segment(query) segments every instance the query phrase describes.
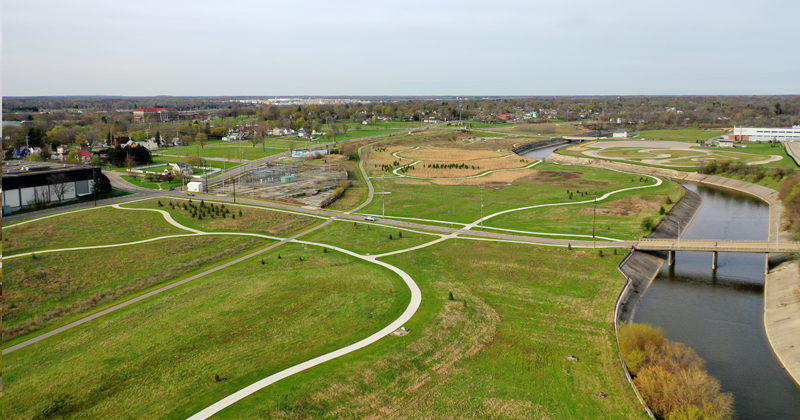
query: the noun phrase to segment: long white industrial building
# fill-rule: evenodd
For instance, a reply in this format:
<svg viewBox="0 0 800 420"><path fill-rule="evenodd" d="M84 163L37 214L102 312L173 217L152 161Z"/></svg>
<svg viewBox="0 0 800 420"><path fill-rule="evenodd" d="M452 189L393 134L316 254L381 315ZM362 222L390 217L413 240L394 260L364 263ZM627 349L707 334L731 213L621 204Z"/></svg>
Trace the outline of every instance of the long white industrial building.
<svg viewBox="0 0 800 420"><path fill-rule="evenodd" d="M800 141L800 124L790 128L776 127L755 127L735 126L732 134L728 136L730 140L763 142L768 141Z"/></svg>

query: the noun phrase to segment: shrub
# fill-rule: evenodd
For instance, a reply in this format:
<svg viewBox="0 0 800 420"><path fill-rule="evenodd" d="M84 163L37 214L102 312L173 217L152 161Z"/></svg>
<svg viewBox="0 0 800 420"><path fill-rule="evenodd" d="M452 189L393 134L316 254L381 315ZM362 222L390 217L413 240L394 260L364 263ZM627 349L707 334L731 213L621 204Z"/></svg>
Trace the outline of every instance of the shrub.
<svg viewBox="0 0 800 420"><path fill-rule="evenodd" d="M659 214L662 215L664 215L666 212L665 208L662 205L659 210Z"/></svg>
<svg viewBox="0 0 800 420"><path fill-rule="evenodd" d="M673 202L669 196L667 196L665 201L665 205L666 204L668 205L673 203Z"/></svg>
<svg viewBox="0 0 800 420"><path fill-rule="evenodd" d="M655 221L654 221L652 217L647 217L642 220L641 225L642 230L646 232L651 232L655 229L657 225Z"/></svg>

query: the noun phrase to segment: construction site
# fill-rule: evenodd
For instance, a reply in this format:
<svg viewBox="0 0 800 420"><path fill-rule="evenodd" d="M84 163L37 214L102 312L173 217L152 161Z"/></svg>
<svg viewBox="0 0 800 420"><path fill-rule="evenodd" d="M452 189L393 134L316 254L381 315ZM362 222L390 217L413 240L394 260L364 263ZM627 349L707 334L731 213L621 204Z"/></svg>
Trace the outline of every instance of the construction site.
<svg viewBox="0 0 800 420"><path fill-rule="evenodd" d="M341 165L314 165L297 162L286 163L270 162L248 171L230 173L224 181L211 186L209 192L215 194L235 195L250 198L275 200L315 207L322 207L332 200L334 191L339 187L344 187L348 179L347 170Z"/></svg>

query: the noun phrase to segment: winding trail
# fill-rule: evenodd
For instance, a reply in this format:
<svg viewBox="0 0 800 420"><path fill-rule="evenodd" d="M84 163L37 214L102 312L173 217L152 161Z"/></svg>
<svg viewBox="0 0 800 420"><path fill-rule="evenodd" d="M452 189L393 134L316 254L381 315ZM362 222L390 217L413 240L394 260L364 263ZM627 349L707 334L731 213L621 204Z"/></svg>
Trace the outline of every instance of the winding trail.
<svg viewBox="0 0 800 420"><path fill-rule="evenodd" d="M480 232L468 232L483 221L511 212L541 207L560 206L591 203L595 200L576 202L543 204L500 211L468 224L422 219L404 218L413 220L462 225L459 229L448 229L433 240L416 246L372 256L367 256L339 247L323 243L304 241L297 238L326 226L338 218L321 212L299 213L320 218L328 218L322 224L287 238L240 232L205 232L182 225L173 219L169 212L157 209L127 208L114 204L110 206L122 210L145 211L157 211L172 225L193 233L182 235L173 235L122 244L104 245L41 251L37 253L117 247L144 243L168 238L213 235L234 235L258 237L279 242L203 272L144 294L28 340L3 350L4 355L36 343L189 282L219 271L290 242L325 247L386 268L400 276L411 291L411 299L407 308L395 321L367 337L352 344L275 373L225 397L190 417L190 420L206 419L252 394L280 380L365 347L376 342L401 327L412 318L421 305L422 293L412 277L401 269L378 259L384 257L419 250L452 239L494 241L546 246L572 247L591 247L591 242L572 245L570 241ZM359 167L368 188L369 193L366 201L350 211L355 212L369 205L374 197L374 188L366 170L364 162L362 158ZM598 201L620 192L659 186L662 182L659 178L651 177L656 180L656 184L622 189L604 194ZM561 236L574 236L565 234L518 231L496 228L507 232ZM440 227L406 224L410 227L427 230L444 230ZM460 178L472 178L503 170L514 170L523 168L493 170L473 176ZM626 242L617 242L610 245L616 247L630 245ZM469 237L459 236L468 233L475 234L483 237ZM15 258L32 253L25 253L5 258ZM524 168L532 167L542 162L538 161ZM600 238L612 241L620 241L612 238ZM402 177L415 178L410 176L398 175ZM362 147L358 156L362 156Z"/></svg>

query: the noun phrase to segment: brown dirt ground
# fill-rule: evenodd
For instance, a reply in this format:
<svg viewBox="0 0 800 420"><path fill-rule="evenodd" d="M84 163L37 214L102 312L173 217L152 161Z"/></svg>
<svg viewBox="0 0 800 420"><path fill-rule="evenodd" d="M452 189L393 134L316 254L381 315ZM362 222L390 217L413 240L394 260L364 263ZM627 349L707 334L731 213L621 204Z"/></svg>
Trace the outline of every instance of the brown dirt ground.
<svg viewBox="0 0 800 420"><path fill-rule="evenodd" d="M597 214L609 216L618 216L627 217L634 216L645 210L650 210L659 208L662 204L664 200L646 200L639 197L634 197L615 201L608 203L597 209ZM586 208L578 211L581 214L592 214L594 209Z"/></svg>
<svg viewBox="0 0 800 420"><path fill-rule="evenodd" d="M469 162L448 162L436 161L424 162L417 165L413 171L409 171L408 175L421 177L440 178L447 178L477 175L488 170L505 169L514 169L523 167L535 161L534 159L525 158L515 155L502 158L490 159ZM445 165L449 163L465 163L469 165L470 169L443 169L427 168L427 164L443 164ZM472 169L473 165L480 169Z"/></svg>
<svg viewBox="0 0 800 420"><path fill-rule="evenodd" d="M596 143L595 141L587 143L581 145L569 147L567 150L572 151L582 152L583 151L589 150L588 146L589 146Z"/></svg>
<svg viewBox="0 0 800 420"><path fill-rule="evenodd" d="M486 150L469 150L457 151L452 148L422 148L424 149L412 150L401 153L401 155L410 158L427 162L465 162L480 159L497 158L502 157L506 154L494 151Z"/></svg>
<svg viewBox="0 0 800 420"><path fill-rule="evenodd" d="M519 169L492 173L483 177L475 178L452 180L445 179L433 180L431 182L438 185L453 186L465 186L480 185L501 184L511 183L519 179L530 176L536 173L538 171L531 169Z"/></svg>

